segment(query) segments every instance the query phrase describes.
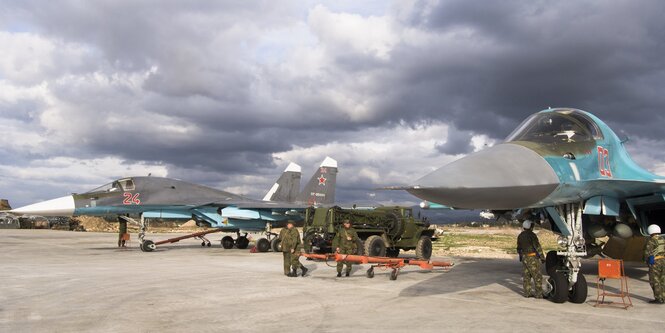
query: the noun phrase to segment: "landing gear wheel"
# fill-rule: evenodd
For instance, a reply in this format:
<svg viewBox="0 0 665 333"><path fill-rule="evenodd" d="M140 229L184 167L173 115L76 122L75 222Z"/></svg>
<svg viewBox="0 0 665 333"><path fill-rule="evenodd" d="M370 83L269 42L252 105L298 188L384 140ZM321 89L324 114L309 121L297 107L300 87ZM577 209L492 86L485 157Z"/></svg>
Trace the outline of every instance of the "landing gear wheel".
<svg viewBox="0 0 665 333"><path fill-rule="evenodd" d="M386 246L384 240L380 236L376 235L372 235L365 240L364 245L364 251L367 256L382 257L386 257Z"/></svg>
<svg viewBox="0 0 665 333"><path fill-rule="evenodd" d="M431 258L432 250L432 242L430 237L426 236L422 236L418 241L416 247L416 255L419 259L428 260Z"/></svg>
<svg viewBox="0 0 665 333"><path fill-rule="evenodd" d="M202 247L205 247L206 245L205 241L204 243L203 241L201 244Z"/></svg>
<svg viewBox="0 0 665 333"><path fill-rule="evenodd" d="M555 272L548 280L549 284L552 286L552 290L550 294L550 300L555 303L564 303L568 298L569 293L568 288L568 281L567 277L564 273L560 272Z"/></svg>
<svg viewBox="0 0 665 333"><path fill-rule="evenodd" d="M221 246L225 249L229 249L233 248L234 244L234 241L232 237L230 236L224 236L221 240Z"/></svg>
<svg viewBox="0 0 665 333"><path fill-rule="evenodd" d="M386 256L389 257L395 258L399 256L400 250L399 248L390 248L386 249Z"/></svg>
<svg viewBox="0 0 665 333"><path fill-rule="evenodd" d="M356 242L356 255L364 255L364 244L362 240L358 239Z"/></svg>
<svg viewBox="0 0 665 333"><path fill-rule="evenodd" d="M552 250L552 251L547 252L546 257L545 265L546 267L546 271L548 275L552 276L561 265L561 258L557 255L557 251Z"/></svg>
<svg viewBox="0 0 665 333"><path fill-rule="evenodd" d="M261 238L257 240L256 244L256 248L258 251L259 252L268 252L270 249L270 241L267 241L269 240L265 238Z"/></svg>
<svg viewBox="0 0 665 333"><path fill-rule="evenodd" d="M569 301L576 304L581 304L586 301L588 289L585 277L581 274L577 274L577 282L573 285L571 290L569 292Z"/></svg>
<svg viewBox="0 0 665 333"><path fill-rule="evenodd" d="M398 275L398 273L397 269L393 269L390 275L390 280L396 280Z"/></svg>
<svg viewBox="0 0 665 333"><path fill-rule="evenodd" d="M249 245L249 241L247 237L241 236L236 239L235 244L238 249L247 249Z"/></svg>
<svg viewBox="0 0 665 333"><path fill-rule="evenodd" d="M207 247L211 247L211 243L209 242L207 243L206 244Z"/></svg>
<svg viewBox="0 0 665 333"><path fill-rule="evenodd" d="M144 252L151 252L156 249L156 246L153 241L149 240L144 240L143 243L140 244L140 249Z"/></svg>
<svg viewBox="0 0 665 333"><path fill-rule="evenodd" d="M374 271L373 267L371 267L367 270L366 275L369 278L373 278L374 276Z"/></svg>
<svg viewBox="0 0 665 333"><path fill-rule="evenodd" d="M281 240L278 238L273 238L270 242L270 248L271 248L273 252L281 252Z"/></svg>

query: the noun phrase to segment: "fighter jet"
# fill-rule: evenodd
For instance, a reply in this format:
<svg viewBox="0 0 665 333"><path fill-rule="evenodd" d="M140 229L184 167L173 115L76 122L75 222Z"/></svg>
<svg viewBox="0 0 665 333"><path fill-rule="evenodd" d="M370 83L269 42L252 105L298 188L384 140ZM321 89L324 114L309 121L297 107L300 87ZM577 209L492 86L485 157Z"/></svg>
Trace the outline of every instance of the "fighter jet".
<svg viewBox="0 0 665 333"><path fill-rule="evenodd" d="M175 179L156 177L132 177L119 179L84 193L66 196L10 210L14 214L35 214L45 216L78 216L83 215L107 217L111 216L140 224L139 239L142 251L150 252L156 248L155 243L144 238L147 228L146 217L177 218L191 218L202 224L228 232L236 232L238 237L234 240L229 236L222 238L222 246L244 248L250 243L246 234L241 236L240 231L252 231L265 232L266 238L262 238L257 241L257 249L267 251L270 247L270 238L275 235L269 231L271 227L285 224L287 220L302 221L306 207L334 203L337 161L327 156L301 193L291 202L281 201L256 200L228 192ZM299 187L300 167L296 165L290 165L264 199L279 199L288 200L294 196L294 189ZM140 221L135 222L134 217L138 217Z"/></svg>
<svg viewBox="0 0 665 333"><path fill-rule="evenodd" d="M552 288L551 298L556 302L584 302L587 294L586 281L579 271L581 264L580 258L602 253L610 257L640 261L648 224L657 224L665 228L665 178L654 174L640 167L631 159L624 146L626 140L622 140L603 122L595 116L585 111L567 108L551 108L530 116L502 143L467 156L440 168L418 180L415 185L401 188L416 196L429 202L459 209L489 209L498 216L509 214L525 219L533 219L560 235L559 244L560 250L547 253L546 266ZM607 236L610 240L603 244L599 239Z"/></svg>

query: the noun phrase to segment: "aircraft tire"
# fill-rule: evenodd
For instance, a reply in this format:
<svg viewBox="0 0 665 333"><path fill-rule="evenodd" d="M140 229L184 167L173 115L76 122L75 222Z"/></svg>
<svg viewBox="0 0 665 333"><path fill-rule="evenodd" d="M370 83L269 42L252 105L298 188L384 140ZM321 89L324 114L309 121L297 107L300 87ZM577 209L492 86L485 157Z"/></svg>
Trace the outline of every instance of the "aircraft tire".
<svg viewBox="0 0 665 333"><path fill-rule="evenodd" d="M391 257L395 258L399 256L400 250L399 248L389 248L387 249L386 250L386 255L387 257Z"/></svg>
<svg viewBox="0 0 665 333"><path fill-rule="evenodd" d="M281 252L281 240L277 237L276 237L272 239L270 243L270 246L273 252Z"/></svg>
<svg viewBox="0 0 665 333"><path fill-rule="evenodd" d="M249 240L246 238L248 237L241 236L236 239L235 244L238 249L247 249L249 245Z"/></svg>
<svg viewBox="0 0 665 333"><path fill-rule="evenodd" d="M569 293L569 301L576 304L581 304L585 302L587 297L588 289L585 277L581 274L578 274L577 281L573 286Z"/></svg>
<svg viewBox="0 0 665 333"><path fill-rule="evenodd" d="M372 235L365 240L364 245L364 251L367 256L382 257L386 257L386 246L384 240L380 236L376 235Z"/></svg>
<svg viewBox="0 0 665 333"><path fill-rule="evenodd" d="M258 251L259 252L267 252L269 251L271 246L270 241L269 241L265 238L261 238L256 241L256 248Z"/></svg>
<svg viewBox="0 0 665 333"><path fill-rule="evenodd" d="M561 261L555 250L553 250L548 252L547 251L545 265L547 274L551 276L552 275L554 274L561 264Z"/></svg>
<svg viewBox="0 0 665 333"><path fill-rule="evenodd" d="M561 272L555 272L548 280L548 281L552 287L552 290L550 294L550 300L555 303L564 303L568 298L568 280L565 274Z"/></svg>
<svg viewBox="0 0 665 333"><path fill-rule="evenodd" d="M145 240L143 241L145 242L141 243L140 248L143 252L152 252L156 247L154 244L154 242L150 240Z"/></svg>
<svg viewBox="0 0 665 333"><path fill-rule="evenodd" d="M432 250L432 242L430 237L426 236L421 236L417 243L416 248L416 255L419 259L428 260L431 258Z"/></svg>
<svg viewBox="0 0 665 333"><path fill-rule="evenodd" d="M225 249L229 249L233 248L234 244L234 241L232 237L230 236L224 236L221 240L221 246Z"/></svg>
<svg viewBox="0 0 665 333"><path fill-rule="evenodd" d="M374 276L374 271L373 267L371 267L367 270L366 275L369 278L373 278Z"/></svg>

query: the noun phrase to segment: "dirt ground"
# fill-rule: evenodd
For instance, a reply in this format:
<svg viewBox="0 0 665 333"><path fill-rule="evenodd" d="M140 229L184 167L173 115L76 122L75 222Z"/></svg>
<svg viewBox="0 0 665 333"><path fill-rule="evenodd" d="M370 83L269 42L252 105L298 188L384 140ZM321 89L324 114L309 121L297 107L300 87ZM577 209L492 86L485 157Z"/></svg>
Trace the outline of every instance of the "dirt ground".
<svg viewBox="0 0 665 333"><path fill-rule="evenodd" d="M521 231L519 227L505 226L496 227L494 226L472 227L446 226L438 226L438 233L442 233L438 240L433 243L433 255L438 256L459 256L479 258L514 258L517 256L516 251L516 243L517 237ZM556 245L557 235L548 230L538 228L534 231L538 236L544 251L556 249Z"/></svg>
<svg viewBox="0 0 665 333"><path fill-rule="evenodd" d="M476 227L452 225L436 226L439 239L433 243L433 256L460 256L476 258L500 258L511 259L516 257L516 240L521 230L518 226L495 226L485 225ZM197 227L195 221L181 222L172 222L160 221L159 223L153 222L149 224L149 233L192 232L206 230L206 228ZM74 219L89 232L118 232L118 223L110 222L98 217L81 216ZM539 238L544 251L555 249L557 236L550 231L538 228L535 231ZM138 233L138 225L128 224L129 233ZM272 231L279 232L279 228Z"/></svg>

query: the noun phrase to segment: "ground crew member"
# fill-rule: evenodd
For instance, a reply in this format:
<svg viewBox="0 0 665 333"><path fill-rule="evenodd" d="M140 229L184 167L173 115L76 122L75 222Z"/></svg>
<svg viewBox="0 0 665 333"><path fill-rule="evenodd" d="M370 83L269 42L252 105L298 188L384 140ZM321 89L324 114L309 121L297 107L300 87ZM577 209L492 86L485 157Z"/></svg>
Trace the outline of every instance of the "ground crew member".
<svg viewBox="0 0 665 333"><path fill-rule="evenodd" d="M351 221L347 219L343 221L343 227L338 231L333 240L332 245L336 252L342 254L357 254L357 244L359 240L357 233L354 228L351 228ZM341 277L341 275L344 264L346 264L346 268L345 275L347 278L350 274L352 267L352 262L337 262L337 277Z"/></svg>
<svg viewBox="0 0 665 333"><path fill-rule="evenodd" d="M125 238L125 234L127 234L127 221L123 219L119 219L118 238L118 247L125 247L125 242L126 242Z"/></svg>
<svg viewBox="0 0 665 333"><path fill-rule="evenodd" d="M661 228L657 225L653 224L648 226L647 231L649 235L645 246L644 257L649 267L649 282L654 294L655 299L649 302L653 304L665 304L665 240L661 235Z"/></svg>
<svg viewBox="0 0 665 333"><path fill-rule="evenodd" d="M281 246L283 254L284 275L291 277L297 277L297 270L299 267L302 271L303 278L308 270L299 261L301 245L302 245L300 234L296 228L294 228L294 222L290 219L287 223L287 227L281 230L279 236Z"/></svg>
<svg viewBox="0 0 665 333"><path fill-rule="evenodd" d="M523 277L524 297L531 297L531 283L533 278L535 292L534 292L533 296L538 299L543 298L542 282L541 263L545 263L545 258L537 236L533 231L533 222L527 220L523 222L523 230L517 238L517 250L520 260L523 264Z"/></svg>

